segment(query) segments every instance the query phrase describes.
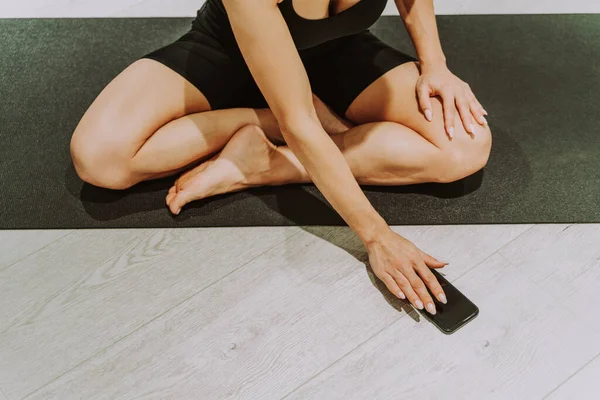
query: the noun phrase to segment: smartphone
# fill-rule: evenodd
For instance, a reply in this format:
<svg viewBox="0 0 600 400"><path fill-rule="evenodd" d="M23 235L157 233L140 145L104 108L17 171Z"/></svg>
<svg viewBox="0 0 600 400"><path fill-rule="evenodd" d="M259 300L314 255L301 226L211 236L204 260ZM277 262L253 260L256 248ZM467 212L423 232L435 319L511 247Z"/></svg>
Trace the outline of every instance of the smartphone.
<svg viewBox="0 0 600 400"><path fill-rule="evenodd" d="M443 290L447 299L447 304L441 303L431 292L428 288L430 294L434 301L436 309L436 314L432 315L424 309L419 311L443 332L447 334L451 334L475 318L479 312L479 308L453 285L434 269L430 268L431 271L437 279Z"/></svg>

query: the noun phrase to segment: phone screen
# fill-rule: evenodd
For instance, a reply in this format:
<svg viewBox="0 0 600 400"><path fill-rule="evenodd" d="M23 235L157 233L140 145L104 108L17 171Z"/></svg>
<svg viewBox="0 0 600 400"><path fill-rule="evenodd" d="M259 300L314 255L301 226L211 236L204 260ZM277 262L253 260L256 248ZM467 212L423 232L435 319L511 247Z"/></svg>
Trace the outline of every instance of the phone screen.
<svg viewBox="0 0 600 400"><path fill-rule="evenodd" d="M447 304L439 302L435 296L430 293L434 301L436 308L436 315L431 315L425 310L421 310L422 313L445 333L452 333L464 325L475 317L479 311L478 307L434 269L430 269L438 280L447 298Z"/></svg>

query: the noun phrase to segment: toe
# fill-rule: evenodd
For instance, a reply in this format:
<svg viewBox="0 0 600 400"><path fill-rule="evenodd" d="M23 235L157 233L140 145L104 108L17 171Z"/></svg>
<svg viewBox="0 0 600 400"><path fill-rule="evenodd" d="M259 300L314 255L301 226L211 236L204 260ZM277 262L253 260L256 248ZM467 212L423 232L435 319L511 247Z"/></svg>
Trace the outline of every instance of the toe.
<svg viewBox="0 0 600 400"><path fill-rule="evenodd" d="M176 194L177 193L172 193L170 192L166 197L166 202L167 206L170 206L170 204L175 196Z"/></svg>
<svg viewBox="0 0 600 400"><path fill-rule="evenodd" d="M170 209L173 214L178 215L180 212L182 207L188 203L193 200L193 196L190 192L182 190L175 194L171 200L169 206Z"/></svg>

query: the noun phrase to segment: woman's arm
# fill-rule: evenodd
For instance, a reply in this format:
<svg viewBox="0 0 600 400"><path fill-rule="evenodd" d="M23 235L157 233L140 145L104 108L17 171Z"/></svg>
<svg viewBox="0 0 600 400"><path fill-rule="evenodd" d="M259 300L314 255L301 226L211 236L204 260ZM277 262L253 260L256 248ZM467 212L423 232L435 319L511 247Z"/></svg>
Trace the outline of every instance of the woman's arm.
<svg viewBox="0 0 600 400"><path fill-rule="evenodd" d="M387 234L390 228L369 202L353 175L350 168L341 152L323 128L318 118L314 107L311 88L307 75L286 23L277 6L277 0L223 0L237 43L253 77L279 124L281 132L289 147L300 161L315 184L334 208L365 244L376 241L379 236Z"/></svg>
<svg viewBox="0 0 600 400"><path fill-rule="evenodd" d="M395 3L412 40L418 55L421 71L421 78L417 84L419 103L427 119L432 122L432 109L429 97L438 95L442 98L446 131L452 138L454 129L455 117L455 110L458 109L464 126L467 132L475 133L474 118L481 125L488 124L484 116L488 114L476 98L468 84L459 79L449 71L446 65L446 58L443 52L439 37L434 10L433 0L395 0Z"/></svg>
<svg viewBox="0 0 600 400"><path fill-rule="evenodd" d="M422 68L446 66L446 59L440 41L434 11L433 0L395 0L396 5L415 47Z"/></svg>

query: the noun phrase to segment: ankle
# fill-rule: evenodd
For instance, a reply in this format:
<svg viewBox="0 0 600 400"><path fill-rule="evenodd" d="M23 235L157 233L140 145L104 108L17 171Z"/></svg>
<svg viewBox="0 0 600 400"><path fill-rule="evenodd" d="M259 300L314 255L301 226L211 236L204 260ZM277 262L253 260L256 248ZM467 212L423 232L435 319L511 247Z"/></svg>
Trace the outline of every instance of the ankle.
<svg viewBox="0 0 600 400"><path fill-rule="evenodd" d="M257 109L255 110L257 117L257 124L263 131L269 140L275 143L285 143L277 120L272 112L268 107L263 109Z"/></svg>
<svg viewBox="0 0 600 400"><path fill-rule="evenodd" d="M313 182L303 166L288 146L277 146L275 152L276 156L272 159L270 175L270 179L278 185Z"/></svg>

